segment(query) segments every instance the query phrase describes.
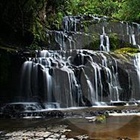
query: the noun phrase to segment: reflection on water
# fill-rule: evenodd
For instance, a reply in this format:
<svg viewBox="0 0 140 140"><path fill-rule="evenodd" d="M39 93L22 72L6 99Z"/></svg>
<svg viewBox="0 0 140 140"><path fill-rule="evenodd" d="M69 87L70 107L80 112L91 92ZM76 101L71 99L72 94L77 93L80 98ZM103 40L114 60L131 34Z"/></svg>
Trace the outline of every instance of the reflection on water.
<svg viewBox="0 0 140 140"><path fill-rule="evenodd" d="M128 116L118 116L114 117L111 117L107 118L107 120L103 123L94 123L96 122L91 123L87 123L87 121L82 119L74 120L69 121L72 122L69 124L71 129L75 132L70 134L72 135L74 134L81 133L79 132L85 133L89 135L90 139L103 139L112 140L116 139L120 137L127 138L125 137L132 139L139 140L140 138L140 117Z"/></svg>
<svg viewBox="0 0 140 140"><path fill-rule="evenodd" d="M48 119L42 120L43 119L29 120L0 120L0 131L4 131L6 132L11 131L15 131L29 129L33 129L38 127L42 127L45 128L50 126L50 125L54 126L55 125L68 125L68 128L72 130L72 131L67 133L67 137L74 137L78 135L88 135L89 137L88 139L94 139L112 140L120 138L118 137L124 138L128 138L134 140L139 140L140 138L140 117L136 116L118 116L114 117L108 117L103 123L89 122L84 118L72 118L56 119L52 119L46 120Z"/></svg>

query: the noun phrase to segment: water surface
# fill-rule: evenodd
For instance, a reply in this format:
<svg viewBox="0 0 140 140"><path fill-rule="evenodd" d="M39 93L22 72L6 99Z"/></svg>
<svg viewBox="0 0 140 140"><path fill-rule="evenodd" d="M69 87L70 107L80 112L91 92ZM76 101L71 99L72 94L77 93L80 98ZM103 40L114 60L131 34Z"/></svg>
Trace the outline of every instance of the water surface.
<svg viewBox="0 0 140 140"><path fill-rule="evenodd" d="M1 119L0 122L0 131L5 133L12 132L28 130L36 130L37 133L37 128L47 128L51 126L53 127L57 125L57 127L64 125L68 126L67 128L71 130L71 131L65 133L67 136L67 138L74 138L77 136L82 135L86 135L89 137L86 139L97 140L101 140L99 139L108 140L116 140L120 138L124 139L139 140L140 138L140 117L138 116L110 116L103 122L102 123L90 122L87 119L83 118L73 118L53 119L33 119L25 120L27 119L19 120L11 120Z"/></svg>

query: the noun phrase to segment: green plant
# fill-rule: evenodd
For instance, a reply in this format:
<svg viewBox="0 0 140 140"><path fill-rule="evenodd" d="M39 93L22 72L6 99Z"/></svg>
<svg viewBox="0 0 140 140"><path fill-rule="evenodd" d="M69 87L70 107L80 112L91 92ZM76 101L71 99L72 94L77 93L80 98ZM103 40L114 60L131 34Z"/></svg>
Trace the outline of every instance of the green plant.
<svg viewBox="0 0 140 140"><path fill-rule="evenodd" d="M140 5L140 1L138 0L122 0L121 4L120 2L121 6L121 7L118 12L115 16L120 19L122 20L133 21L140 22L140 7L139 9Z"/></svg>

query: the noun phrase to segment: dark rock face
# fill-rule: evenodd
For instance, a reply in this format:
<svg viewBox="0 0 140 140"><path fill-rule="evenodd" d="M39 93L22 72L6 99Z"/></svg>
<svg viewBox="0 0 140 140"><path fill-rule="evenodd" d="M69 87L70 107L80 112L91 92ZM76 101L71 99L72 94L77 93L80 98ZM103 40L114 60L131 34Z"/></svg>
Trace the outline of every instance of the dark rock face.
<svg viewBox="0 0 140 140"><path fill-rule="evenodd" d="M129 101L130 97L131 99L132 89L132 83L130 82L132 82L127 71L119 67L118 68L118 75L121 89L120 98L122 100Z"/></svg>
<svg viewBox="0 0 140 140"><path fill-rule="evenodd" d="M1 97L0 103L5 101L9 101L9 100L13 99L14 96L18 96L19 85L20 73L21 67L23 63L25 60L25 58L21 58L23 57L16 52L9 52L2 50L0 50L0 92L1 90L0 95L0 99Z"/></svg>
<svg viewBox="0 0 140 140"><path fill-rule="evenodd" d="M140 45L139 24L135 23L131 23L131 24L125 22L117 21L113 21L113 20L106 17L86 16L67 16L69 17L64 17L63 23L63 27L61 31L49 31L47 37L48 42L48 46L50 46L50 49L59 50L81 49L101 50L105 51L105 46L109 46L110 51L118 48L128 47L128 46L132 47ZM109 42L108 44L108 40L109 38ZM103 42L101 39L102 38ZM102 46L101 43L101 42L102 42Z"/></svg>
<svg viewBox="0 0 140 140"><path fill-rule="evenodd" d="M105 97L109 96L109 86L107 80L106 82L107 77L106 73L104 69L101 70L101 75L103 88L103 96ZM102 96L100 93L98 94L101 96ZM100 86L100 85L99 84L99 86Z"/></svg>
<svg viewBox="0 0 140 140"><path fill-rule="evenodd" d="M54 55L52 52L46 51L47 54L46 58L39 56L29 61L24 61L25 59L17 55L9 54L6 57L5 62L8 58L8 63L3 63L2 58L3 54L1 52L1 69L3 72L1 75L1 83L5 83L1 85L1 98L5 98L5 102L14 101L18 97L20 101L37 101L41 103L50 103L55 102L59 104L58 108L59 107L66 108L76 106L76 107L83 106L89 106L96 105L96 102L107 102L120 100L121 101L128 101L134 98L139 99L138 92L135 88L132 77L137 76L136 68L133 63L129 64L125 61L121 62L120 59L116 58L112 55L108 53L100 52L96 52L87 50L81 51L73 51L65 56L63 60L59 51ZM7 79L4 82L2 78L7 75ZM6 74L2 69L5 69ZM21 67L23 68L21 73ZM50 56L53 54L54 56Z"/></svg>
<svg viewBox="0 0 140 140"><path fill-rule="evenodd" d="M109 52L112 46L121 46L117 44L121 40L133 45L133 47L139 45L139 40L136 40L134 35L139 36L137 23L134 30L133 29L134 25L129 26L129 24L121 22L114 22L105 18L98 18L93 16L85 17L87 16L77 17L65 17L64 19L62 31L51 31L47 32L48 44L51 50L44 50L36 52L36 57L29 59L26 61L18 55L6 53L6 56L1 52L0 60L1 64L0 70L2 71L0 77L2 93L0 96L5 96L7 101L14 100L19 96L19 101L29 101L37 99L38 102L47 103L51 106L52 102L56 102L58 106L64 108L96 105L100 102L123 101L135 100L140 100L139 91L139 84L137 76L139 75L136 64L134 62L135 57L116 54ZM117 38L116 42L110 42L109 40L113 32L115 38L117 33ZM87 48L93 44L93 48ZM134 83L134 76L137 80ZM19 70L22 66L22 71Z"/></svg>

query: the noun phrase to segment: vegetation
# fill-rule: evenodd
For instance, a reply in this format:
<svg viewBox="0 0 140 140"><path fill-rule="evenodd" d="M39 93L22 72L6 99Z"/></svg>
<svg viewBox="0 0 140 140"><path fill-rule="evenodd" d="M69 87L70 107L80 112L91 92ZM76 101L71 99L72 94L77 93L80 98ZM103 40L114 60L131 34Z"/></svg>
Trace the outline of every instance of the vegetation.
<svg viewBox="0 0 140 140"><path fill-rule="evenodd" d="M139 10L140 5L140 1L138 0L122 0L121 4L120 2L121 7L118 12L118 13L113 14L118 18L122 20L131 21L139 22L140 24L140 8Z"/></svg>
<svg viewBox="0 0 140 140"><path fill-rule="evenodd" d="M115 53L122 54L129 54L127 53L131 54L134 54L139 52L139 49L138 48L134 48L126 47L124 48L117 49L116 48Z"/></svg>
<svg viewBox="0 0 140 140"><path fill-rule="evenodd" d="M98 115L96 118L96 122L98 123L102 123L106 122L106 117L108 116L104 115Z"/></svg>
<svg viewBox="0 0 140 140"><path fill-rule="evenodd" d="M43 14L43 9L45 5L45 0L21 0L23 1L17 0L10 1L8 0L1 0L0 5L0 30L4 32L0 32L0 42L6 44L11 45L15 45L15 44L20 47L23 46L25 46L33 43L34 41L35 40L39 42L43 37L42 31L44 27L43 26L43 22L44 20L42 16Z"/></svg>
<svg viewBox="0 0 140 140"><path fill-rule="evenodd" d="M120 20L135 21L140 23L140 8L139 10L140 5L139 0L100 0L65 0L61 0L60 2L56 0L47 0L52 2L47 4L47 6L54 10L51 10L51 14L53 13L53 16L51 16L52 19L54 15L54 17L55 20L47 18L48 22L50 20L55 22L50 22L51 24L53 23L53 27L55 26L56 28L60 26L61 25L57 25L62 22L61 21L63 16L72 15L86 15L91 14L96 15L107 16L112 18L116 18ZM50 10L49 11L50 13Z"/></svg>
<svg viewBox="0 0 140 140"><path fill-rule="evenodd" d="M41 46L45 45L46 40L46 30L49 29L61 29L62 21L62 20L64 16L73 15L90 15L88 14L96 15L107 16L111 18L116 18L120 20L135 21L139 23L140 23L140 4L139 0L85 0L30 0L11 0L13 1L5 0L1 0L0 5L0 30L4 32L0 32L0 43L6 45L11 46L15 46L26 48L24 47L35 49L39 46Z"/></svg>

